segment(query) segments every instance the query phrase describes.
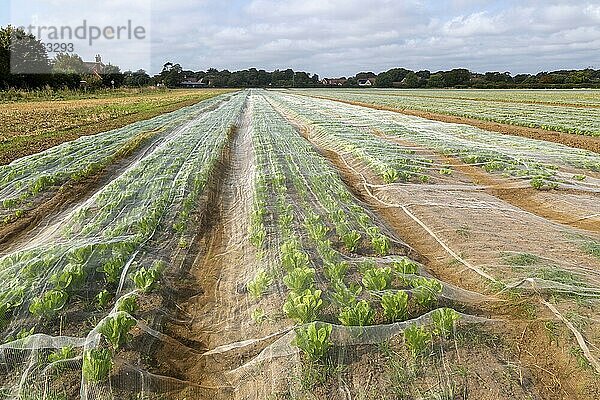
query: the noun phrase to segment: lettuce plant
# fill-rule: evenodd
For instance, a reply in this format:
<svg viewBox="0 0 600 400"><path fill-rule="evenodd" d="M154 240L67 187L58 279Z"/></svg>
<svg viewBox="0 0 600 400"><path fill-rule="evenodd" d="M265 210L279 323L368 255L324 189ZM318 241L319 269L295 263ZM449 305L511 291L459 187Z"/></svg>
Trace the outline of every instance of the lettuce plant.
<svg viewBox="0 0 600 400"><path fill-rule="evenodd" d="M266 320L267 316L262 308L256 308L251 314L252 319L255 323L260 324Z"/></svg>
<svg viewBox="0 0 600 400"><path fill-rule="evenodd" d="M351 252L357 251L356 250L361 239L361 237L360 233L354 230L350 231L349 231L342 236L342 240L347 249Z"/></svg>
<svg viewBox="0 0 600 400"><path fill-rule="evenodd" d="M329 340L332 330L332 326L329 324L318 324L314 322L295 329L296 336L292 343L303 351L309 359L316 361L322 359L327 353L332 343Z"/></svg>
<svg viewBox="0 0 600 400"><path fill-rule="evenodd" d="M358 297L362 291L362 287L358 284L352 282L348 287L341 281L337 281L332 283L334 291L330 293L331 298L336 304L342 308L353 306L357 303Z"/></svg>
<svg viewBox="0 0 600 400"><path fill-rule="evenodd" d="M405 328L404 334L405 342L411 355L415 358L419 357L425 354L429 347L431 342L431 333L423 326L412 325L406 329Z"/></svg>
<svg viewBox="0 0 600 400"><path fill-rule="evenodd" d="M247 283L247 287L248 291L253 298L257 299L261 297L266 292L268 288L273 282L272 276L265 271L261 270L255 275L254 279Z"/></svg>
<svg viewBox="0 0 600 400"><path fill-rule="evenodd" d="M104 289L96 295L96 300L97 306L99 309L103 309L107 307L112 298L112 295L108 290Z"/></svg>
<svg viewBox="0 0 600 400"><path fill-rule="evenodd" d="M323 223L320 216L316 214L312 214L306 218L305 225L309 235L313 240L318 241L324 240L329 232L329 228Z"/></svg>
<svg viewBox="0 0 600 400"><path fill-rule="evenodd" d="M382 174L382 178L386 184L390 184L396 182L399 178L399 174L397 170L392 168L388 168L390 169L386 169Z"/></svg>
<svg viewBox="0 0 600 400"><path fill-rule="evenodd" d="M429 308L438 301L438 297L442 292L443 287L441 283L436 280L423 277L419 277L411 280L410 285L414 288L412 292L417 302L421 307L425 308Z"/></svg>
<svg viewBox="0 0 600 400"><path fill-rule="evenodd" d="M70 360L75 357L75 352L72 346L66 346L53 352L48 355L48 363L58 363L54 366L55 372L64 372L67 368L67 364L62 361Z"/></svg>
<svg viewBox="0 0 600 400"><path fill-rule="evenodd" d="M117 302L116 307L117 312L118 311L122 311L127 313L131 315L135 314L138 308L137 300L135 296L136 295L131 295L120 298Z"/></svg>
<svg viewBox="0 0 600 400"><path fill-rule="evenodd" d="M56 289L71 292L75 291L82 287L85 281L85 276L86 276L83 264L67 264L61 271L54 274L50 277L50 282L55 285Z"/></svg>
<svg viewBox="0 0 600 400"><path fill-rule="evenodd" d="M109 349L91 349L84 352L83 359L83 366L82 370L84 379L88 382L101 382L107 380L113 365L112 354Z"/></svg>
<svg viewBox="0 0 600 400"><path fill-rule="evenodd" d="M291 290L298 293L303 291L307 289L311 289L314 285L315 279L315 269L308 267L297 267L290 271L283 279L284 284Z"/></svg>
<svg viewBox="0 0 600 400"><path fill-rule="evenodd" d="M363 274L362 282L366 289L375 291L379 291L387 289L390 287L392 278L391 269L392 268L387 267L383 268L373 268L365 271L364 276Z"/></svg>
<svg viewBox="0 0 600 400"><path fill-rule="evenodd" d="M93 246L85 246L74 249L67 254L67 259L70 264L79 265L84 265L88 261L92 254L93 250Z"/></svg>
<svg viewBox="0 0 600 400"><path fill-rule="evenodd" d="M366 326L372 324L375 316L375 312L366 300L362 300L351 306L344 308L340 313L338 318L341 323L346 326Z"/></svg>
<svg viewBox="0 0 600 400"><path fill-rule="evenodd" d="M131 337L129 331L137 324L136 320L126 313L124 312L117 312L117 313L106 318L103 323L99 326L98 330L115 349L119 349L129 341Z"/></svg>
<svg viewBox="0 0 600 400"><path fill-rule="evenodd" d="M48 320L55 318L57 314L66 304L68 300L68 294L62 290L53 289L45 293L40 297L35 298L30 302L29 310L33 316L42 318Z"/></svg>
<svg viewBox="0 0 600 400"><path fill-rule="evenodd" d="M388 254L390 249L390 242L387 236L386 236L382 234L378 234L380 235L373 236L371 239L371 243L375 251L375 253L381 256L384 256Z"/></svg>
<svg viewBox="0 0 600 400"><path fill-rule="evenodd" d="M444 338L448 338L453 331L455 322L460 319L460 315L454 310L450 308L439 308L441 309L434 310L431 314L432 319L434 327L434 333L439 336Z"/></svg>
<svg viewBox="0 0 600 400"><path fill-rule="evenodd" d="M318 319L319 313L323 305L323 301L321 298L321 290L313 290L308 289L301 293L290 292L288 298L284 304L283 309L287 316L299 323L305 323L314 321Z"/></svg>
<svg viewBox="0 0 600 400"><path fill-rule="evenodd" d="M284 268L288 272L296 268L309 266L309 256L305 253L301 251L297 248L297 243L289 241L282 244L281 249L281 254L282 264Z"/></svg>
<svg viewBox="0 0 600 400"><path fill-rule="evenodd" d="M326 277L332 282L342 281L346 274L349 268L349 264L343 261L337 262L324 262L323 266Z"/></svg>
<svg viewBox="0 0 600 400"><path fill-rule="evenodd" d="M404 291L399 291L395 293L386 293L382 296L381 305L383 309L384 313L387 319L392 322L402 321L406 319L408 310L408 296Z"/></svg>
<svg viewBox="0 0 600 400"><path fill-rule="evenodd" d="M11 308L11 306L9 303L3 302L4 303L0 303L0 330L4 328L4 327L7 323L9 318L8 314Z"/></svg>
<svg viewBox="0 0 600 400"><path fill-rule="evenodd" d="M23 286L18 288L13 288L9 290L0 293L0 330L4 329L12 315L12 311L18 307L23 304L24 296L24 290Z"/></svg>
<svg viewBox="0 0 600 400"><path fill-rule="evenodd" d="M401 274L417 274L419 269L419 264L409 259L410 258L403 257L403 258L396 260L392 262L392 266L395 272Z"/></svg>
<svg viewBox="0 0 600 400"><path fill-rule="evenodd" d="M12 334L8 336L4 339L3 343L8 343L12 342L16 340L21 340L26 338L34 334L35 330L35 326L30 329L22 328L18 333L17 331L16 335L12 335Z"/></svg>
<svg viewBox="0 0 600 400"><path fill-rule="evenodd" d="M98 268L98 272L104 273L106 282L109 283L115 283L119 281L122 271L128 259L128 255L115 255L103 264Z"/></svg>
<svg viewBox="0 0 600 400"><path fill-rule="evenodd" d="M166 264L162 261L156 261L151 268L147 269L144 267L140 268L133 276L133 280L136 287L145 293L152 291L166 266Z"/></svg>
<svg viewBox="0 0 600 400"><path fill-rule="evenodd" d="M72 358L75 356L75 352L72 346L68 346L61 348L53 352L48 355L48 360L49 362L53 362L65 360Z"/></svg>
<svg viewBox="0 0 600 400"><path fill-rule="evenodd" d="M260 226L252 226L250 229L250 242L258 249L262 248L263 246L264 241L266 237L266 232L263 226L259 225Z"/></svg>

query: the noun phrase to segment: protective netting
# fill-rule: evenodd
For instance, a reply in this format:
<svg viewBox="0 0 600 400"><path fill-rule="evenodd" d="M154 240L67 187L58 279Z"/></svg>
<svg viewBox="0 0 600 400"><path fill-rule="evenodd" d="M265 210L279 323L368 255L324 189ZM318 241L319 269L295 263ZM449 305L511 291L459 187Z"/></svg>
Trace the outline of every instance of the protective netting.
<svg viewBox="0 0 600 400"><path fill-rule="evenodd" d="M8 165L0 166L0 218L8 222L23 215L25 211L33 206L39 198L53 187L57 187L69 180L77 181L90 176L149 141L159 142L185 122L216 106L223 98L206 100L194 107L185 107L177 111L147 120L137 122L119 129L90 136L84 136L76 140L62 144L40 153L18 159Z"/></svg>
<svg viewBox="0 0 600 400"><path fill-rule="evenodd" d="M2 383L10 396L20 397L53 396L56 389L46 375L56 376L55 363L62 369L69 365L61 359L83 358L83 383L107 377L92 369L113 362L110 350L97 348L103 328L111 332L114 346L119 347L137 321L130 315L147 312L153 314L152 304L138 304L137 293L149 291L166 269L170 247L184 247L188 216L215 170L230 134L238 120L244 100L243 94L227 98L210 112L203 103L190 110L194 118L184 117L184 124L173 130L148 154L137 160L120 175L84 202L71 210L61 219L42 229L31 239L14 248L0 259L0 279L3 283L1 295L3 339L2 356L7 372ZM81 392L84 398L113 398L112 392L93 386L82 385ZM49 342L51 347L38 347L45 341L38 338L45 333L61 337ZM105 310L115 296L118 300L108 317ZM30 347L33 342L33 354L24 354L16 349ZM83 341L76 337L86 333L90 326L94 327ZM20 339L16 347L10 342ZM75 350L85 343L83 351ZM164 252L155 246L165 246ZM24 356L29 362L19 362ZM58 354L55 362L51 354Z"/></svg>
<svg viewBox="0 0 600 400"><path fill-rule="evenodd" d="M285 93L255 90L220 96L145 124L97 136L111 147L94 156L83 139L34 156L31 160L56 160L50 175L81 166L60 157L75 146L85 164L111 159L120 146L143 131L160 131L150 146L131 160L131 164L93 195L13 241L0 259L0 398L35 399L93 399L442 398L515 399L542 398L556 386L536 387L537 371L525 365L505 341L511 334L505 314L493 311L513 296L543 302L548 329L573 345L573 358L592 364L598 358L593 320L599 288L598 229L592 230L599 213L600 158L592 153L544 142L499 135L464 126L440 123ZM42 161L30 172L26 161L11 163L16 181L34 182ZM507 189L525 193L531 201L558 203L549 210L527 208ZM594 396L598 388L591 385L562 391ZM518 312L537 312L527 304L519 303ZM519 334L524 324L511 320Z"/></svg>
<svg viewBox="0 0 600 400"><path fill-rule="evenodd" d="M330 91L314 90L299 90L299 92L321 97L356 102L402 110L406 109L437 113L527 127L594 136L600 136L600 113L596 91L566 92L551 93L545 97L543 93L538 94L533 91L513 91L513 96L501 91L488 91L483 96L470 94L471 91L446 91L442 93L436 92L419 95L418 91L401 92L394 90L366 90L346 89ZM579 107L575 110L571 107L564 107L565 103L569 104L576 103Z"/></svg>
<svg viewBox="0 0 600 400"><path fill-rule="evenodd" d="M600 158L597 154L552 143L492 133L468 126L435 122L318 99L278 94L271 94L272 101L291 119L303 124L308 136L318 146L338 154L345 165L355 173L367 192L382 205L396 207L421 224L421 228L453 258L488 279L496 288L510 288L540 293L558 303L556 307L569 317L578 321L578 330L585 332L586 346L591 348L587 361L597 370L595 314L585 309L572 310L573 302L593 310L600 292L598 269L600 213L598 169ZM400 186L392 182L409 182ZM395 176L390 171L400 171Z"/></svg>

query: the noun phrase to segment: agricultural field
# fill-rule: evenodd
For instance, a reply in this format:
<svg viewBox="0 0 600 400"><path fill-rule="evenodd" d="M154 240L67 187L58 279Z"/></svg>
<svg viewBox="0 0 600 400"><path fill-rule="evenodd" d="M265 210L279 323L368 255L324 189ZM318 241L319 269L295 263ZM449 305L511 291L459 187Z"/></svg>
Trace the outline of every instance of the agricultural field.
<svg viewBox="0 0 600 400"><path fill-rule="evenodd" d="M597 90L589 89L548 90L500 89L487 89L483 90L473 89L458 90L446 89L378 89L371 91L388 95L393 95L403 97L408 96L435 99L439 98L484 101L516 103L556 105L575 106L584 106L592 108L596 108L600 107L600 98Z"/></svg>
<svg viewBox="0 0 600 400"><path fill-rule="evenodd" d="M467 123L485 129L554 141L591 150L600 151L600 102L600 92L596 90L558 90L554 91L526 90L414 90L357 89L306 90L296 90L299 93L382 109L402 112L449 122ZM581 135L596 138L589 141L581 140L569 136ZM550 135L544 132L562 133L567 135ZM517 128L509 129L505 126L512 126Z"/></svg>
<svg viewBox="0 0 600 400"><path fill-rule="evenodd" d="M207 97L175 111L75 139L17 159L0 168L0 399L217 399L600 399L600 154L581 148L349 103L396 107L407 99L434 107L493 103L497 113L519 117L518 107L527 107L536 123L579 133L583 140L595 140L600 124L594 92L499 92L404 91L254 90L199 93ZM96 99L107 107L115 106L107 99Z"/></svg>
<svg viewBox="0 0 600 400"><path fill-rule="evenodd" d="M41 151L64 142L73 140L81 136L94 134L108 130L119 128L137 121L143 120L193 104L224 92L224 90L195 91L191 90L166 90L159 90L102 92L98 94L82 95L80 99L73 95L65 96L65 99L50 97L29 97L25 94L12 96L0 101L0 118L3 122L0 128L0 164L6 164L18 158Z"/></svg>

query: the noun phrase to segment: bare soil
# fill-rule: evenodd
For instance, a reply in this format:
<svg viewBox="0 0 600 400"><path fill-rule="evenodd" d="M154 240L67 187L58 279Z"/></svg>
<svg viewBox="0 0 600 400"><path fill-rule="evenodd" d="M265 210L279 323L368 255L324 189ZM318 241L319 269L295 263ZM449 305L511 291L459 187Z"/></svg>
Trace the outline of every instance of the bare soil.
<svg viewBox="0 0 600 400"><path fill-rule="evenodd" d="M229 151L220 170L216 175L206 202L206 217L199 228L198 235L194 242L194 257L188 257L182 266L183 281L175 285L174 291L196 293L191 296L180 296L176 302L177 314L173 320L185 321L185 323L167 323L166 333L176 340L193 348L194 352L182 352L180 348L169 345L163 346L156 357L160 364L156 372L162 375L175 377L189 383L186 387L170 394L175 399L229 399L234 397L233 392L257 390L255 386L241 387L227 373L245 364L278 338L277 330L285 329L285 321L266 325L255 324L249 317L253 307L246 291L246 283L253 276L257 258L253 249L245 237L248 230L247 222L250 215L253 159L248 129L249 116L246 111L244 122L233 137ZM279 308L280 298L278 292L265 296L277 304L273 309Z"/></svg>
<svg viewBox="0 0 600 400"><path fill-rule="evenodd" d="M574 189L562 189L547 191L540 191L528 186L516 185L509 179L495 176L478 168L467 164L455 157L435 153L435 157L439 158L445 163L450 164L452 168L462 173L469 179L471 184L483 186L484 191L508 203L546 219L554 221L558 223L593 232L600 233L600 203L594 204L594 200L583 210L578 209L577 205L585 205L585 196L595 200L597 195ZM409 143L403 140L386 135L381 132L373 132L378 136L386 140L416 149L420 147L414 143ZM571 201L561 206L560 200L568 196L572 197Z"/></svg>

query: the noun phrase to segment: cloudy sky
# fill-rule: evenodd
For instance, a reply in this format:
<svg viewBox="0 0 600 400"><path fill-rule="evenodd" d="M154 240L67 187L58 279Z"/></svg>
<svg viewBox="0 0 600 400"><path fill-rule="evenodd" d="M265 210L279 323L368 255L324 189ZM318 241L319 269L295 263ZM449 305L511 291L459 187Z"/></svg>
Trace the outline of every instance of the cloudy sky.
<svg viewBox="0 0 600 400"><path fill-rule="evenodd" d="M488 1L466 0L430 1L408 0L168 0L107 0L100 2L73 0L12 0L12 7L3 3L0 9L0 24L26 25L34 21L39 24L78 25L84 17L91 23L102 27L123 24L130 19L137 25L146 27L148 34L144 41L112 40L99 40L91 47L84 43L75 50L88 59L100 51L106 61L119 65L124 69L142 67L157 73L165 61L179 62L187 69L204 70L210 67L233 70L255 67L269 70L288 67L317 73L321 76L348 76L360 71L378 72L398 66L414 69L436 70L462 67L481 72L494 70L518 73L565 68L600 67L600 1Z"/></svg>

